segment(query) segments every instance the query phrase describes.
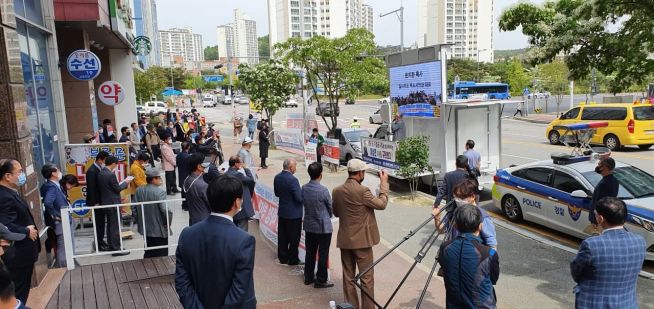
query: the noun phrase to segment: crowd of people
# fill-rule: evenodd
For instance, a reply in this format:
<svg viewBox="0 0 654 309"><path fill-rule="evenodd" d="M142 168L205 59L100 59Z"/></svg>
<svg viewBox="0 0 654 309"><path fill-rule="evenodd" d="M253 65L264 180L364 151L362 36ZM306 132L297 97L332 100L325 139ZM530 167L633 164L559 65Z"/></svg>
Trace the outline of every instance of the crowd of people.
<svg viewBox="0 0 654 309"><path fill-rule="evenodd" d="M400 106L411 104L420 103L427 103L431 105L435 105L441 102L440 94L439 96L432 94L428 94L423 91L418 91L416 92L412 92L408 95L403 97L392 97L392 101L396 103Z"/></svg>

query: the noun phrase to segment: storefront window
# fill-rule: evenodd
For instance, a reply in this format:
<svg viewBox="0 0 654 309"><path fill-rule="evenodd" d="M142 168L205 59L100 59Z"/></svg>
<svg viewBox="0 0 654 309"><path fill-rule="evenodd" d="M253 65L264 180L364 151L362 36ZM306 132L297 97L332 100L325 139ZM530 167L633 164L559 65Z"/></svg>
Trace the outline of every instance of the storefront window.
<svg viewBox="0 0 654 309"><path fill-rule="evenodd" d="M28 20L34 23L42 26L44 25L41 4L41 0L14 0L15 14Z"/></svg>
<svg viewBox="0 0 654 309"><path fill-rule="evenodd" d="M27 112L30 129L33 139L33 155L36 171L40 171L43 164L49 162L57 164L60 162L57 141L57 130L52 95L52 88L49 75L46 42L48 34L19 20L17 20L17 31L19 35L19 41L24 79L24 83L28 108Z"/></svg>

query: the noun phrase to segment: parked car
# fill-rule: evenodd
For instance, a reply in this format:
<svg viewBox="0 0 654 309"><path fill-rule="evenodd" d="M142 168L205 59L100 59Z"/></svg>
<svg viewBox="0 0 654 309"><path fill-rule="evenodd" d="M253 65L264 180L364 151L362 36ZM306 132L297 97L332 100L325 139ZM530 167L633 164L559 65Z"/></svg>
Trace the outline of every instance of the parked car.
<svg viewBox="0 0 654 309"><path fill-rule="evenodd" d="M137 111L137 114L138 118L141 118L142 115L146 114L145 108L141 105L137 105L136 107Z"/></svg>
<svg viewBox="0 0 654 309"><path fill-rule="evenodd" d="M232 103L232 97L227 95L225 96L224 97L224 98L222 102L223 105L231 105Z"/></svg>
<svg viewBox="0 0 654 309"><path fill-rule="evenodd" d="M383 104L390 103L391 99L390 101L390 97L385 97L378 100L379 105L380 104Z"/></svg>
<svg viewBox="0 0 654 309"><path fill-rule="evenodd" d="M538 99L546 99L550 97L551 96L550 92L546 91L544 92L537 92L528 94L527 97L529 99L537 98Z"/></svg>
<svg viewBox="0 0 654 309"><path fill-rule="evenodd" d="M588 158L581 161L576 158L568 163L564 161L544 160L499 170L494 177L494 185L492 191L493 204L510 220L516 222L524 220L536 223L567 234L583 239L591 236L586 229L589 225L588 214L593 193L602 176L594 171L597 163ZM617 161L613 175L619 184L618 197L627 204L627 220L625 228L644 237L646 244L646 258L654 261L654 214L652 206L654 202L654 176L631 165Z"/></svg>
<svg viewBox="0 0 654 309"><path fill-rule="evenodd" d="M298 105L297 100L293 98L290 98L282 104L282 107L298 107Z"/></svg>
<svg viewBox="0 0 654 309"><path fill-rule="evenodd" d="M381 124L383 123L381 115L381 109L378 109L375 113L370 116L369 119L370 124Z"/></svg>
<svg viewBox="0 0 654 309"><path fill-rule="evenodd" d="M335 103L321 103L315 108L316 115L331 116L333 111L336 117L340 116L340 111L339 106Z"/></svg>
<svg viewBox="0 0 654 309"><path fill-rule="evenodd" d="M235 103L237 103L241 105L248 105L250 102L250 98L246 96L242 95L238 97L238 100L236 99L237 97L235 97Z"/></svg>
<svg viewBox="0 0 654 309"><path fill-rule="evenodd" d="M350 98L346 98L345 103L347 105L351 105L355 104L355 100Z"/></svg>
<svg viewBox="0 0 654 309"><path fill-rule="evenodd" d="M225 95L221 94L216 94L215 99L216 97L216 102L219 103L224 104L225 99Z"/></svg>
<svg viewBox="0 0 654 309"><path fill-rule="evenodd" d="M639 103L634 104L628 103L617 103L607 104L582 104L569 110L557 119L553 120L548 126L545 132L546 136L551 144L559 144L561 135L565 133L562 129L554 129L556 126L582 122L589 122L593 121L608 122L608 126L597 129L596 133L590 141L591 144L603 145L611 150L618 150L625 145L635 145L644 150L649 149L654 143L654 105Z"/></svg>
<svg viewBox="0 0 654 309"><path fill-rule="evenodd" d="M144 105L144 109L146 113L151 113L151 112L156 114L161 113L166 113L168 108L168 107L165 102L159 101L146 101Z"/></svg>
<svg viewBox="0 0 654 309"><path fill-rule="evenodd" d="M346 162L354 158L362 159L361 137L370 137L370 132L364 129L343 129L339 137L340 151L340 160Z"/></svg>

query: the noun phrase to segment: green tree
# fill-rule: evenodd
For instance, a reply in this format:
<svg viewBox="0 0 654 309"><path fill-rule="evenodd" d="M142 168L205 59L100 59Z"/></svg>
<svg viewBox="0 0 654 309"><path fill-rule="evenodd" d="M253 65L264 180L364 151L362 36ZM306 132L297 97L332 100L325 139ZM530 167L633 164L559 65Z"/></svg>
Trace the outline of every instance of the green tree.
<svg viewBox="0 0 654 309"><path fill-rule="evenodd" d="M539 80L541 80L544 88L552 94L556 100L557 114L559 113L559 108L563 98L563 95L567 94L569 87L569 81L568 79L569 71L565 63L559 60L556 60L550 63L543 64L539 66Z"/></svg>
<svg viewBox="0 0 654 309"><path fill-rule="evenodd" d="M340 98L355 96L358 89L367 87L371 84L383 82L378 79L386 73L385 65L382 60L374 56L376 48L374 41L374 34L362 28L350 29L344 37L331 39L320 36L315 36L305 40L298 38L292 38L274 46L275 53L282 56L285 60L305 70L308 86L313 93L313 98L319 105L321 100L325 100L329 107L335 110ZM332 136L338 126L338 118L335 112L330 113L329 122L320 108L322 118ZM324 92L324 98L319 96L318 88L322 88Z"/></svg>
<svg viewBox="0 0 654 309"><path fill-rule="evenodd" d="M184 88L186 77L185 71L181 68L168 68L153 66L146 71L148 75L160 81L164 81L165 87L171 87L171 77L173 81L174 88L179 89Z"/></svg>
<svg viewBox="0 0 654 309"><path fill-rule="evenodd" d="M259 56L263 58L270 58L270 54L269 35L264 35L266 36L258 37L258 42ZM265 61L267 59L261 59L261 61Z"/></svg>
<svg viewBox="0 0 654 309"><path fill-rule="evenodd" d="M477 68L477 62L472 60L464 59L449 59L448 62L448 66L447 70L448 76L448 83L453 83L456 79L457 75L460 81L475 81L478 73ZM480 68L483 69L483 67Z"/></svg>
<svg viewBox="0 0 654 309"><path fill-rule="evenodd" d="M243 63L239 67L238 85L250 95L251 100L259 104L266 113L269 119L269 122L272 128L272 118L276 112L280 109L284 101L288 99L296 91L295 88L298 80L296 74L285 65L277 61L270 61L251 66Z"/></svg>
<svg viewBox="0 0 654 309"><path fill-rule="evenodd" d="M533 46L529 53L530 63L535 64L551 62L561 53L565 55L565 61L570 71L570 79L577 80L587 78L593 67L606 76L615 75L609 91L614 92L625 89L634 84L642 84L654 70L654 60L651 56L654 51L654 0L631 1L621 0L550 0L541 6L529 3L520 3L505 11L500 18L499 26L501 31L512 31L522 26L522 32L529 37L529 43Z"/></svg>
<svg viewBox="0 0 654 309"><path fill-rule="evenodd" d="M504 63L503 71L499 72L503 82L509 84L510 92L513 96L517 96L522 94L524 88L530 86L532 79L528 73L519 60L515 59L514 60Z"/></svg>
<svg viewBox="0 0 654 309"><path fill-rule="evenodd" d="M212 46L208 46L204 48L204 56L205 60L218 60L219 55L218 54L218 46L216 45Z"/></svg>
<svg viewBox="0 0 654 309"><path fill-rule="evenodd" d="M416 136L403 139L399 142L396 154L396 162L400 165L399 174L409 181L412 198L413 200L418 187L420 176L421 175L426 172L433 172L433 171L429 163L429 148L428 144L429 138L425 136Z"/></svg>

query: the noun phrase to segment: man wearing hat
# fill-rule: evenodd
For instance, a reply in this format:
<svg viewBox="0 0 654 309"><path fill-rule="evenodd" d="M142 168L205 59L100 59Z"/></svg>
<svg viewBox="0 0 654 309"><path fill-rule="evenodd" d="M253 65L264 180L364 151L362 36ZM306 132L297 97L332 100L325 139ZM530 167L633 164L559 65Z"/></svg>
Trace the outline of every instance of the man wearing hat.
<svg viewBox="0 0 654 309"><path fill-rule="evenodd" d="M350 127L353 128L361 128L360 123L358 121L358 117L354 116L356 117L353 117L353 122L352 122Z"/></svg>
<svg viewBox="0 0 654 309"><path fill-rule="evenodd" d="M159 204L138 205L137 209L139 221L138 222L138 232L145 236L146 242L146 247L168 246L168 237L170 229L170 223L172 220L172 210L166 208L165 203L157 203ZM155 168L148 168L145 172L146 180L147 184L137 188L135 196L137 202L143 202L162 201L166 200L166 191L161 187L162 181L160 171ZM144 254L144 258L167 256L169 252L167 248L146 250Z"/></svg>
<svg viewBox="0 0 654 309"><path fill-rule="evenodd" d="M242 143L242 147L238 152L238 156L241 160L241 161L244 165L245 168L249 168L254 175L254 171L252 169L255 165L252 155L250 151L253 141L249 136L247 136L243 139Z"/></svg>
<svg viewBox="0 0 654 309"><path fill-rule="evenodd" d="M346 301L356 308L369 309L375 308L374 302L363 293L361 305L358 298L356 285L352 281L357 271L361 272L371 265L373 261L373 246L379 244L380 238L374 210L385 210L387 204L389 187L388 180L388 174L382 169L379 174L380 182L380 189L379 196L374 196L369 188L361 184L364 180L367 167L365 163L358 159L351 159L347 166L349 176L345 183L332 191L333 209L335 217L339 217L339 229L337 237L337 247L340 248L343 273L343 288ZM361 278L362 286L369 295L374 298L374 273L372 269Z"/></svg>
<svg viewBox="0 0 654 309"><path fill-rule="evenodd" d="M5 254L5 250L10 248L13 242L18 241L22 241L26 236L25 234L15 233L10 231L4 224L0 223L0 256L3 256Z"/></svg>

